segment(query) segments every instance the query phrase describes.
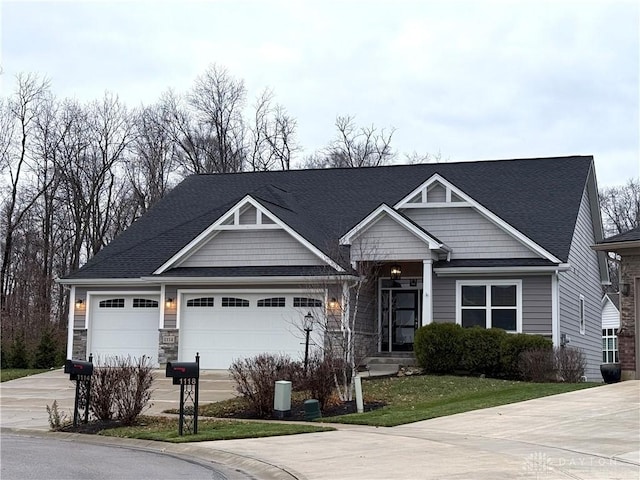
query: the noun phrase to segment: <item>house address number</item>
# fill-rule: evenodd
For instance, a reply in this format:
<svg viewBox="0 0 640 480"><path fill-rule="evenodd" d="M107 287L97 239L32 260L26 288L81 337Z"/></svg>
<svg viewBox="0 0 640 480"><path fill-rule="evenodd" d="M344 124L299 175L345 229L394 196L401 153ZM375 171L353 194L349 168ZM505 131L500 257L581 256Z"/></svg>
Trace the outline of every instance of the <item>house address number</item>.
<svg viewBox="0 0 640 480"><path fill-rule="evenodd" d="M163 335L162 340L163 343L167 344L171 344L175 343L175 335Z"/></svg>

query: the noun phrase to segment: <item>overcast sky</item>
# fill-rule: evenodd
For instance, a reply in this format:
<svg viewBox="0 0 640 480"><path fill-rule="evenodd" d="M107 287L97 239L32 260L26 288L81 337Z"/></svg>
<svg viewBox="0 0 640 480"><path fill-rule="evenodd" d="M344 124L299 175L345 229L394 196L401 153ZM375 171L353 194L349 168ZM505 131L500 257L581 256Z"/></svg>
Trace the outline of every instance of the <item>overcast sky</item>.
<svg viewBox="0 0 640 480"><path fill-rule="evenodd" d="M439 153L450 161L585 154L595 155L599 187L615 185L640 175L639 126L639 8L636 1L400 1L226 1L55 1L1 0L1 87L3 96L12 90L17 72L38 72L51 78L53 92L60 97L71 96L83 101L101 98L106 89L116 93L131 107L155 102L168 87L184 93L210 64L216 63L246 82L250 102L266 87L273 88L277 99L298 121L298 137L306 155L327 144L334 134L335 115L355 115L358 124L397 129L392 143L397 152Z"/></svg>

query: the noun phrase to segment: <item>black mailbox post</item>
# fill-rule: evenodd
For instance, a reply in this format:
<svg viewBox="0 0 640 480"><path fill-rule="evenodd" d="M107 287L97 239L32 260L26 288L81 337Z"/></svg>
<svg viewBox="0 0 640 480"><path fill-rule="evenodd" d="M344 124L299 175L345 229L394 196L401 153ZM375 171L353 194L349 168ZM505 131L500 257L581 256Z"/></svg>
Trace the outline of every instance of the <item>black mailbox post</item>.
<svg viewBox="0 0 640 480"><path fill-rule="evenodd" d="M198 405L199 377L199 354L197 353L195 362L168 362L166 366L166 378L172 378L173 385L180 385L179 431L179 435L183 435L185 427L188 432L197 435ZM192 416L191 420L185 420L185 402L191 403Z"/></svg>
<svg viewBox="0 0 640 480"><path fill-rule="evenodd" d="M76 382L76 387L74 407L74 418L73 422L74 428L78 426L80 414L80 409L84 407L84 414L83 423L88 423L91 387L91 379L93 372L93 356L90 354L89 361L71 360L65 360L64 373L70 375L70 380Z"/></svg>

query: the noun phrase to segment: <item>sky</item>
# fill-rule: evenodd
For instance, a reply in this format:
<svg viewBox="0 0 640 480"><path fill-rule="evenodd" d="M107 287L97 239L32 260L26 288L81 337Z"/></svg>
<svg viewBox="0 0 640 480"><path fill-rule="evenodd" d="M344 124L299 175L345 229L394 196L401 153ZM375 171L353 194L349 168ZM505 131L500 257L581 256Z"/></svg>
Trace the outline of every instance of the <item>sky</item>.
<svg viewBox="0 0 640 480"><path fill-rule="evenodd" d="M336 115L354 115L358 125L396 130L392 142L401 162L404 153L440 155L443 161L454 161L594 154L599 187L620 185L640 175L640 134L639 111L640 73L640 8L635 1L602 0L586 1L555 0L515 1L344 0L340 1L206 0L56 1L0 0L1 37L0 52L0 95L10 95L18 72L36 72L49 78L55 95L86 101L100 99L106 90L118 94L130 107L154 103L168 87L184 94L209 65L218 64L246 83L249 105L266 87L298 122L299 159L326 145L334 136Z"/></svg>

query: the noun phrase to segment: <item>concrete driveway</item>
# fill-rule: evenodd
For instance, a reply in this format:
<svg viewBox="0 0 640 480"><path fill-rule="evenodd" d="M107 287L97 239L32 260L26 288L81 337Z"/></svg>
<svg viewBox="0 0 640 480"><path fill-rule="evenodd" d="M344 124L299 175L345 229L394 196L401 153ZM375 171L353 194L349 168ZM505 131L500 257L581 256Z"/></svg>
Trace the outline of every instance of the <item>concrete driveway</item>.
<svg viewBox="0 0 640 480"><path fill-rule="evenodd" d="M535 479L639 479L640 475L640 381L629 381L499 407L495 407L391 428L337 425L338 431L303 435L171 445L163 443L70 434L54 434L62 440L126 445L215 461L252 473L256 478L317 479L502 479L524 478ZM70 413L73 403L73 385L60 370L0 384L0 424L3 428L48 430L46 407L56 398L62 409ZM234 397L233 385L225 371L202 372L200 398L205 402ZM151 414L178 405L179 390L164 378L164 372L158 371Z"/></svg>
<svg viewBox="0 0 640 480"><path fill-rule="evenodd" d="M49 430L47 407L56 400L60 411L64 411L69 417L73 415L75 392L75 382L70 381L68 375L64 374L62 368L45 373L0 383L0 426L11 428L27 428L37 430ZM202 370L200 381L199 400L201 404L232 398L236 395L234 383L226 370ZM172 385L171 380L166 378L164 370L153 370L154 379L151 408L143 414L157 414L169 408L179 408L179 386Z"/></svg>

